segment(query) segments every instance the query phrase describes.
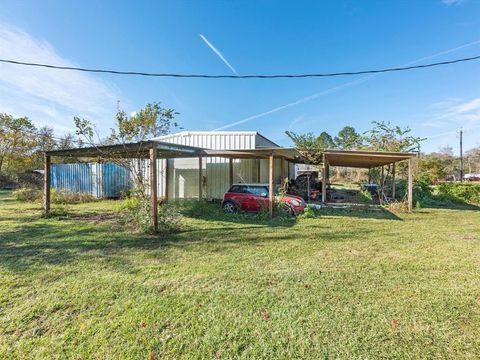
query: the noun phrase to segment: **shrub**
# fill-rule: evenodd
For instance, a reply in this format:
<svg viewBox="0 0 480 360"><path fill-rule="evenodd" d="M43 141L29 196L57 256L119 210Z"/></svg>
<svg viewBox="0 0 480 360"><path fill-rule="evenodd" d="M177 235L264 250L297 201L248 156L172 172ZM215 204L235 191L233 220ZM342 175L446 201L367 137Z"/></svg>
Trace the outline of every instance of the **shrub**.
<svg viewBox="0 0 480 360"><path fill-rule="evenodd" d="M70 192L62 190L58 190L52 189L51 194L51 202L55 204L76 204L90 202L98 201L98 198L86 193L82 193Z"/></svg>
<svg viewBox="0 0 480 360"><path fill-rule="evenodd" d="M304 211L304 213L300 216L303 218L314 218L318 216L318 212L315 208L311 206L307 206Z"/></svg>
<svg viewBox="0 0 480 360"><path fill-rule="evenodd" d="M152 233L153 231L151 215L150 202L148 198L139 196L131 196L124 199L121 208L123 215L123 220L139 232ZM181 216L179 207L175 204L161 204L158 208L158 223L160 231L175 231L180 228Z"/></svg>
<svg viewBox="0 0 480 360"><path fill-rule="evenodd" d="M361 190L359 193L358 199L360 203L368 205L372 204L373 200L372 195L368 190Z"/></svg>
<svg viewBox="0 0 480 360"><path fill-rule="evenodd" d="M455 202L464 202L476 205L480 205L480 184L460 183L445 183L440 185L436 189L436 193L441 196L448 198Z"/></svg>
<svg viewBox="0 0 480 360"><path fill-rule="evenodd" d="M12 195L17 201L26 202L32 202L41 200L42 196L42 194L41 190L28 188L20 188L22 189L15 190Z"/></svg>
<svg viewBox="0 0 480 360"><path fill-rule="evenodd" d="M428 181L416 180L413 185L412 194L413 192L413 203L427 204L431 204L432 201L435 200L432 192L432 188ZM403 179L398 182L396 188L397 192L396 197L400 199L406 198L407 188L407 181Z"/></svg>

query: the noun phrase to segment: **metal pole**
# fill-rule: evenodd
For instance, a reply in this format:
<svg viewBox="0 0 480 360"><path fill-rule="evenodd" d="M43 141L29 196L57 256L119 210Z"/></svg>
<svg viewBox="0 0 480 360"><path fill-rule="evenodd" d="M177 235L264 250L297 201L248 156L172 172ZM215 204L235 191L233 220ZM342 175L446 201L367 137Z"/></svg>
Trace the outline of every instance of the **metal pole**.
<svg viewBox="0 0 480 360"><path fill-rule="evenodd" d="M51 191L50 193L51 177L51 159L49 155L45 154L44 157L44 201L43 205L45 213L45 216L48 216L50 212L50 199Z"/></svg>
<svg viewBox="0 0 480 360"><path fill-rule="evenodd" d="M463 162L463 131L464 130L460 129L460 181L463 182L464 169Z"/></svg>
<svg viewBox="0 0 480 360"><path fill-rule="evenodd" d="M157 153L156 148L152 148L149 150L150 154L150 200L152 219L153 228L156 233L158 230L158 213L157 190L157 162L156 158Z"/></svg>
<svg viewBox="0 0 480 360"><path fill-rule="evenodd" d="M408 163L408 211L411 212L413 207L413 158L409 158Z"/></svg>
<svg viewBox="0 0 480 360"><path fill-rule="evenodd" d="M269 158L269 217L273 219L273 211L274 193L273 182L273 178L274 168L273 170L274 164L274 157L273 153L272 153Z"/></svg>
<svg viewBox="0 0 480 360"><path fill-rule="evenodd" d="M202 162L202 158L200 155L199 160L199 174L198 172L199 178L199 197L199 201L201 201L203 196L203 172L202 174L203 167Z"/></svg>

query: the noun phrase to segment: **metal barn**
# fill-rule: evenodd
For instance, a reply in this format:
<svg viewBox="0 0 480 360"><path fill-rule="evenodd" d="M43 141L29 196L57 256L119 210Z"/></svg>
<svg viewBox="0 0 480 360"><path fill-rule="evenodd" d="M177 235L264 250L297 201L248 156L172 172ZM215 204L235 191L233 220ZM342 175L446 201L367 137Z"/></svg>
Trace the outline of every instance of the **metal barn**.
<svg viewBox="0 0 480 360"><path fill-rule="evenodd" d="M257 132L251 131L237 131L233 132L217 131L208 132L200 131L191 132L186 131L152 139L152 140L212 150L252 150L272 148L280 148L277 144ZM160 178L158 192L159 196L165 196L165 181L167 162L169 169L168 173L169 191L167 195L169 199L198 198L199 194L199 163L197 158L177 158L165 160L157 160L158 178ZM202 174L203 194L208 199L221 199L224 193L230 186L229 174L230 170L229 159L221 157L206 157L202 165ZM269 177L269 170L268 159L233 159L233 183L268 183ZM274 169L274 183L280 184L282 178L294 176L294 165L284 159L276 158Z"/></svg>

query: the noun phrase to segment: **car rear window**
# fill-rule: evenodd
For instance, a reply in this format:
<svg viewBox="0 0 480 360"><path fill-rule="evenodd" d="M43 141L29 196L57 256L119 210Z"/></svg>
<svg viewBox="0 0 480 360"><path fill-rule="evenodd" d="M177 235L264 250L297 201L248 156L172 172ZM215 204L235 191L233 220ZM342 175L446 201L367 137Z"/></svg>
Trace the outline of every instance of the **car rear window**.
<svg viewBox="0 0 480 360"><path fill-rule="evenodd" d="M235 185L231 187L228 192L237 193L245 193L245 187L243 186Z"/></svg>

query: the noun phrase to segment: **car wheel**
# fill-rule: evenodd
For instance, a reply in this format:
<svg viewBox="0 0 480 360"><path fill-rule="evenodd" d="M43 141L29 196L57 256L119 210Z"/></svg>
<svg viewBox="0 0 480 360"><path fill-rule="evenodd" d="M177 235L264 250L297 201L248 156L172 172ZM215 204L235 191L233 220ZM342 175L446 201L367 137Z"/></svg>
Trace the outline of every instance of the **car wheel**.
<svg viewBox="0 0 480 360"><path fill-rule="evenodd" d="M231 214L233 214L237 212L237 207L235 203L231 201L227 201L225 202L224 202L222 207L224 211L224 213Z"/></svg>
<svg viewBox="0 0 480 360"><path fill-rule="evenodd" d="M286 215L289 216L294 216L296 215L293 209L290 205L286 204L283 204L281 207L282 212Z"/></svg>

